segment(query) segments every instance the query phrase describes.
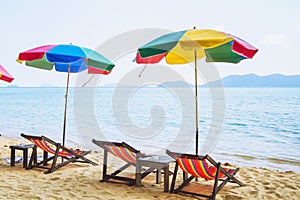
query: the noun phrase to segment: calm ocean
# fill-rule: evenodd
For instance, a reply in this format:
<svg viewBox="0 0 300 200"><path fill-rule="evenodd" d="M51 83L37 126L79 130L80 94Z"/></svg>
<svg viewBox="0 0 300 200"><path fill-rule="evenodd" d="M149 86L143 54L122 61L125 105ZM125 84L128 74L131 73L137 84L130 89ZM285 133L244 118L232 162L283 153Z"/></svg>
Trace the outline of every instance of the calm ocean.
<svg viewBox="0 0 300 200"><path fill-rule="evenodd" d="M290 170L300 173L300 88L226 88L220 93L215 93L204 88L199 88L199 152L211 154L217 161L233 163L242 166L255 166L286 171ZM163 154L166 148L175 151L195 153L195 112L193 90L189 89L155 88L144 87L136 89L126 88L118 89L97 87L99 88L70 88L68 106L66 144L70 146L76 145L94 149L98 148L91 143L92 138L113 141L125 141L143 152ZM16 138L20 138L20 133L48 136L54 140L61 141L63 119L64 99L65 88L54 87L36 88L8 88L0 87L0 109L1 113L0 132L3 136Z"/></svg>

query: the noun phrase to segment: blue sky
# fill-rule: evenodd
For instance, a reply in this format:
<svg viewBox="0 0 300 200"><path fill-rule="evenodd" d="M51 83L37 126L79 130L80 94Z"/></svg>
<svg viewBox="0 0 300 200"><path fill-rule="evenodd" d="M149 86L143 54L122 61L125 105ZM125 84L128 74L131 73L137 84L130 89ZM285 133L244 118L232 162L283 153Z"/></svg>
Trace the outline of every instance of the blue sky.
<svg viewBox="0 0 300 200"><path fill-rule="evenodd" d="M145 28L155 28L176 31L191 28L195 26L200 29L217 29L240 37L259 49L257 55L251 60L243 61L238 65L220 64L215 65L221 77L236 74L254 73L260 75L279 73L289 75L300 74L299 60L297 61L300 43L298 39L300 31L299 1L276 1L266 0L262 1L256 0L242 2L237 0L219 1L214 0L210 1L192 0L178 1L180 0L164 1L159 0L143 1L134 0L122 1L112 0L108 1L90 0L85 1L79 0L47 0L43 1L31 0L21 1L11 0L1 2L0 17L1 32L0 43L0 64L16 78L12 84L23 86L33 86L46 85L61 86L65 85L65 74L53 71L49 72L28 67L15 62L19 52L41 45L50 44L71 43L93 49L113 37L128 31ZM102 79L103 83L113 83L125 73L131 68L136 67L131 63L133 54L118 60L113 60L116 66L112 74ZM188 75L192 70L181 66L177 68ZM76 80L76 74L71 77L71 85ZM187 75L187 79L193 81L193 76ZM0 87L9 85L2 81Z"/></svg>

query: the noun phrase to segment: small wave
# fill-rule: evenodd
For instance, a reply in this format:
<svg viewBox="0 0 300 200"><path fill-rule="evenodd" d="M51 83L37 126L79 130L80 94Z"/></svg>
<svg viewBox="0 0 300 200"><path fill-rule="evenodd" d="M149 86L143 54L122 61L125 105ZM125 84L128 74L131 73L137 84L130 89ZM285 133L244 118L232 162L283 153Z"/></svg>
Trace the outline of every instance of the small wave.
<svg viewBox="0 0 300 200"><path fill-rule="evenodd" d="M246 155L235 154L221 153L223 155L235 157L237 157L247 160L254 160L258 158L252 156Z"/></svg>
<svg viewBox="0 0 300 200"><path fill-rule="evenodd" d="M276 163L281 164L288 164L293 165L300 166L300 161L292 160L288 160L276 158L266 158L266 160Z"/></svg>
<svg viewBox="0 0 300 200"><path fill-rule="evenodd" d="M238 126L243 127L247 126L247 124L241 123L228 123L228 125Z"/></svg>
<svg viewBox="0 0 300 200"><path fill-rule="evenodd" d="M283 129L279 129L278 132L280 132L280 131L285 133L289 133L294 135L298 135L300 132L298 131L291 130Z"/></svg>
<svg viewBox="0 0 300 200"><path fill-rule="evenodd" d="M300 166L300 161L296 160L291 160L276 158L271 157L269 158L256 157L247 155L236 154L220 153L223 155L235 157L241 158L245 160L263 160L278 164L287 164L296 166Z"/></svg>

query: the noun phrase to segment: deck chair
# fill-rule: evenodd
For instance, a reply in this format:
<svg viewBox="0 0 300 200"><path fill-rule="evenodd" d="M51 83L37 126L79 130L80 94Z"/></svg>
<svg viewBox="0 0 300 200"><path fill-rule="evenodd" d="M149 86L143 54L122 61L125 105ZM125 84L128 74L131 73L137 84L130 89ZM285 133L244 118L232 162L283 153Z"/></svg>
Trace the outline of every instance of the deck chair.
<svg viewBox="0 0 300 200"><path fill-rule="evenodd" d="M87 163L94 165L98 165L98 164L84 157L85 156L91 152L92 151L84 151L76 149L77 150L70 149L63 146L61 144L54 141L44 136L38 136L26 135L22 133L21 136L29 140L37 147L43 150L44 152L43 160L39 162L35 161L37 160L36 156L37 156L36 148L34 148L28 165L26 169L30 169L38 167L47 169L48 170L44 172L45 174L50 173L70 163L76 162L80 162ZM57 158L58 158L61 157L63 162L57 163ZM52 163L50 167L50 169L48 165L47 167L49 161L51 161L52 159ZM48 156L48 153L52 155Z"/></svg>
<svg viewBox="0 0 300 200"><path fill-rule="evenodd" d="M172 152L170 150L166 150L166 153L173 158L176 159L176 163L173 177L170 190L171 193L178 193L180 192L205 197L209 199L214 200L218 192L224 187L227 182L232 182L236 183L241 186L244 186L244 184L233 176L238 172L239 168L233 169L225 168L221 167L221 163L214 161L209 155L201 156L194 155L190 154L184 154ZM214 180L214 183L212 192L210 195L195 193L193 192L183 191L183 188L189 184L194 178L203 178L207 180ZM175 189L175 183L179 165L183 172L183 183ZM223 182L219 184L219 181ZM187 176L190 174L190 177Z"/></svg>
<svg viewBox="0 0 300 200"><path fill-rule="evenodd" d="M103 177L101 181L102 182L106 182L112 179L124 181L128 183L128 185L133 185L136 183L136 179L137 171L135 174L135 178L131 178L118 175L119 174L126 169L131 166L135 167L136 169L136 163L137 159L141 158L146 156L131 146L124 142L120 143L116 142L101 141L95 140L93 138L92 142L100 147L104 149L103 170ZM107 174L108 156L108 152L126 162L127 163L112 173L111 174ZM153 168L147 168L149 169L144 169L142 174L141 175L141 179L142 179L156 169Z"/></svg>

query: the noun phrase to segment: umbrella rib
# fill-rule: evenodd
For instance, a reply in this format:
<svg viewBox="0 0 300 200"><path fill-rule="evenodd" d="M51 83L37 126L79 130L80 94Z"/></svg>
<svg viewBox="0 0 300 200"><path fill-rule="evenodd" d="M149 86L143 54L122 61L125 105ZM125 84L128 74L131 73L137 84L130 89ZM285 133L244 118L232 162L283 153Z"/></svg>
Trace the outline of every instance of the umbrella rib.
<svg viewBox="0 0 300 200"><path fill-rule="evenodd" d="M82 86L83 87L85 87L91 80L95 75L94 73Z"/></svg>
<svg viewBox="0 0 300 200"><path fill-rule="evenodd" d="M145 65L142 70L138 76L139 76L140 79L142 75L142 74L145 70L147 66L148 65Z"/></svg>

